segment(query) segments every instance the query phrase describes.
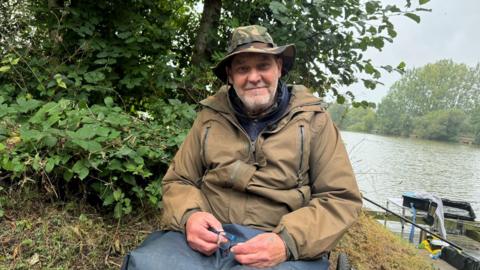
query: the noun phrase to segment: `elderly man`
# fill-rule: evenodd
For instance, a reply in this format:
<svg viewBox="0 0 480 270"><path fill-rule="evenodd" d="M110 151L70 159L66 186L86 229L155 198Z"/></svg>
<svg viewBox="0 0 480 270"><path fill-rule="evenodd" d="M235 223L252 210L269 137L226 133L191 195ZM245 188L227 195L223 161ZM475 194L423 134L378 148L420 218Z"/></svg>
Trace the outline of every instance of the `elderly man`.
<svg viewBox="0 0 480 270"><path fill-rule="evenodd" d="M301 85L288 86L280 79L292 68L295 56L295 45L276 46L264 27L253 25L235 29L226 55L212 71L226 84L214 95L201 102L203 107L163 180L163 231L148 238L137 251L137 258L130 257L130 265L136 264L139 269L149 269L152 260L159 264L151 269L243 269L272 267L276 269L328 269L327 254L357 217L361 207L361 198L350 163L339 133L318 99Z"/></svg>

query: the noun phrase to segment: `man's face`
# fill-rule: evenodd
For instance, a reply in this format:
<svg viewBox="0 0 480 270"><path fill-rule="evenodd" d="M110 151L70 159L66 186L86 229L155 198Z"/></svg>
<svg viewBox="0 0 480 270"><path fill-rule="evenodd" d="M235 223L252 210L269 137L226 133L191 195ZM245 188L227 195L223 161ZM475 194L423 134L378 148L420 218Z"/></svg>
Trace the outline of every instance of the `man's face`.
<svg viewBox="0 0 480 270"><path fill-rule="evenodd" d="M278 58L273 55L256 53L241 53L233 57L230 68L227 67L228 80L233 86L238 96L248 111L255 114L263 111L269 108L274 102L278 81L281 76L282 63L282 59Z"/></svg>

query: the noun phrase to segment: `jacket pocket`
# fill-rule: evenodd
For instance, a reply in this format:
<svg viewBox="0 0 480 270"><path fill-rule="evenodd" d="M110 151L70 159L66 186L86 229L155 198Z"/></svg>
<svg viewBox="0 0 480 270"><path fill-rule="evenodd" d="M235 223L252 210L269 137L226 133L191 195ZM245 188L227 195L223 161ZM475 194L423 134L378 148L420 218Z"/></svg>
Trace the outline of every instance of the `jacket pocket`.
<svg viewBox="0 0 480 270"><path fill-rule="evenodd" d="M230 188L244 193L253 176L256 171L256 167L239 160L238 160L233 163L229 165L212 169L204 176L203 180L207 182L223 188Z"/></svg>

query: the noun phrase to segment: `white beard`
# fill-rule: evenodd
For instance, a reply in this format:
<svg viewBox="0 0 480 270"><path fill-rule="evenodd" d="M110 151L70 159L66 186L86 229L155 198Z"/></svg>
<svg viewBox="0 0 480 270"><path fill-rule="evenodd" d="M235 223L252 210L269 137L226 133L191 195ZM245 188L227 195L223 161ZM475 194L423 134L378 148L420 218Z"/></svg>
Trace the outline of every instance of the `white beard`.
<svg viewBox="0 0 480 270"><path fill-rule="evenodd" d="M237 89L236 91L238 96L247 110L249 114L258 114L266 110L273 105L275 97L277 84L269 86L265 84L261 84L256 86L256 87L266 87L269 89L267 93L263 90L259 93L255 90L249 90L254 92L247 95L239 95ZM244 88L248 89L251 88L255 88L255 86L248 85Z"/></svg>
<svg viewBox="0 0 480 270"><path fill-rule="evenodd" d="M273 101L273 96L271 99L271 95L256 95L254 96L244 96L240 97L241 100L243 104L249 112L253 112L254 113L259 112L268 108L272 105Z"/></svg>

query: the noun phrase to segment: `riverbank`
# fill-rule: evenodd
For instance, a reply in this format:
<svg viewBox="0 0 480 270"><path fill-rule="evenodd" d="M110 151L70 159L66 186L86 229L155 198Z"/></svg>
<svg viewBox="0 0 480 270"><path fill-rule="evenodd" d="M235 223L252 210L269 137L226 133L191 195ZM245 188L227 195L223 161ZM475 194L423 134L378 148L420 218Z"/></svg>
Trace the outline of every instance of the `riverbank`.
<svg viewBox="0 0 480 270"><path fill-rule="evenodd" d="M30 193L11 193L4 197L4 217L0 218L0 269L119 269L122 259L126 252L139 245L148 234L157 229L160 219L160 215L152 210L146 210L140 214L118 221L107 216L87 204L80 202L59 203L45 201L43 197L30 191ZM358 223L349 230L331 256L333 270L338 252L346 252L356 270L369 269L434 269L431 260L419 254L419 251L384 228L373 219L362 214Z"/></svg>

